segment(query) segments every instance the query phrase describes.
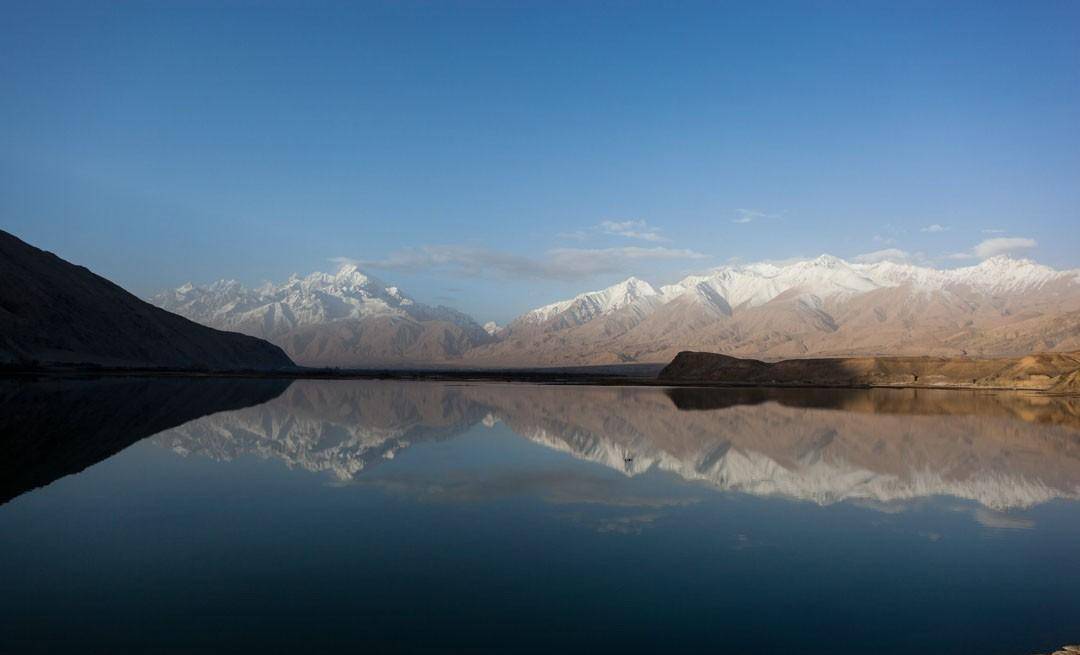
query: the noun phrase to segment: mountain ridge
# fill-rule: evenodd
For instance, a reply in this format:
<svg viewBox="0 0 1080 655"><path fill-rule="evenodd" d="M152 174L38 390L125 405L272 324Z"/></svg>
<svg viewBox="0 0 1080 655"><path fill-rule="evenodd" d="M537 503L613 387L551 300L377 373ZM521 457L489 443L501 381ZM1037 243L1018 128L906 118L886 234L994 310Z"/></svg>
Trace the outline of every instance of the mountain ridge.
<svg viewBox="0 0 1080 655"><path fill-rule="evenodd" d="M154 303L211 326L233 329L278 343L299 363L324 366L418 365L497 366L558 366L670 361L681 350L699 350L774 360L794 357L876 355L1009 356L1035 351L1080 350L1080 269L1055 270L1029 260L997 255L974 265L948 269L891 262L859 263L824 254L815 258L783 263L764 262L723 266L658 287L633 276L605 288L582 293L526 311L503 327L492 322L482 325L457 309L424 305L348 263L333 274L292 275L286 283L250 289L228 280L201 287L188 285L152 297Z"/></svg>
<svg viewBox="0 0 1080 655"><path fill-rule="evenodd" d="M581 321L550 310L572 311L573 302L549 303L544 322L513 321L499 343L472 350L466 357L476 362L563 365L582 361L594 364L669 361L681 350L700 350L767 359L820 356L891 355L1018 355L1037 350L1080 350L1080 270L1057 271L1028 260L998 256L969 267L942 269L888 262L852 263L827 254L816 258L783 264L763 263L719 267L659 288L657 294ZM603 297L620 284L590 294Z"/></svg>
<svg viewBox="0 0 1080 655"><path fill-rule="evenodd" d="M334 273L314 272L304 277L294 274L279 286L268 282L254 289L232 280L220 280L204 287L188 283L174 290L159 293L149 298L152 303L212 327L232 330L265 339L281 347L298 363L311 366L343 366L431 364L459 357L464 351L494 338L469 316L450 307L417 303L397 288L361 271L353 264L345 263Z"/></svg>

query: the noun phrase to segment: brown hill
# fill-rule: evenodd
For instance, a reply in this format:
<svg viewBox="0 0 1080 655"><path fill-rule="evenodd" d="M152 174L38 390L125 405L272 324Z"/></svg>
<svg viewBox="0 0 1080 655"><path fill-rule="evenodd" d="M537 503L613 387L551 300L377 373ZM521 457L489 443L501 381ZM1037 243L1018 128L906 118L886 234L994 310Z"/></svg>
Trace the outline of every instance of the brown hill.
<svg viewBox="0 0 1080 655"><path fill-rule="evenodd" d="M678 382L708 382L755 385L856 386L916 386L979 387L1048 390L1068 390L1080 368L1080 353L1040 353L1019 358L871 357L792 359L772 363L712 353L683 351L659 373L659 380Z"/></svg>

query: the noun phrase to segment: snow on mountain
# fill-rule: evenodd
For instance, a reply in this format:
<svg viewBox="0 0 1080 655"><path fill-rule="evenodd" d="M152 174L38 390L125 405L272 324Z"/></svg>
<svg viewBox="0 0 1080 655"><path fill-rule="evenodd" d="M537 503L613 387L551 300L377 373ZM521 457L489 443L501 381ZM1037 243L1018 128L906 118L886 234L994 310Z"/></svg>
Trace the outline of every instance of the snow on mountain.
<svg viewBox="0 0 1080 655"><path fill-rule="evenodd" d="M571 299L550 304L525 313L519 320L531 324L542 323L566 312L573 312L580 323L654 295L657 306L691 294L710 304L723 305L726 313L732 308L761 306L788 292L800 297L806 305L818 307L822 299L853 297L879 289L909 286L916 292L943 291L962 286L987 294L1013 294L1041 288L1051 283L1061 281L1080 283L1080 270L1058 271L1027 260L1000 256L988 259L977 265L953 269L940 269L885 261L874 263L852 263L827 254L814 259L784 264L761 263L720 267L703 274L689 276L674 284L663 286L658 293L647 283L633 277L607 289L581 294Z"/></svg>
<svg viewBox="0 0 1080 655"><path fill-rule="evenodd" d="M761 305L789 291L825 298L853 296L882 288L910 286L917 291L946 290L952 286L964 285L980 292L991 293L1019 293L1061 280L1078 281L1080 271L1057 271L1030 261L1002 256L989 259L975 266L953 269L940 269L885 261L865 264L848 262L828 255L823 255L815 259L779 266L766 263L717 268L705 275L691 276L675 284L662 287L661 292L666 301L691 291L707 287L725 299L732 307Z"/></svg>
<svg viewBox="0 0 1080 655"><path fill-rule="evenodd" d="M469 349L494 340L470 316L451 308L417 303L399 289L362 272L355 265L345 264L332 274L317 272L304 277L294 275L280 285L268 283L252 290L235 281L225 280L206 286L188 284L153 297L151 301L161 307L208 326L264 338L280 346L301 365L350 367L434 364L459 358Z"/></svg>
<svg viewBox="0 0 1080 655"><path fill-rule="evenodd" d="M154 304L199 322L223 329L245 332L268 338L305 326L324 324L347 319L361 319L379 316L408 317L421 321L442 320L464 326L474 326L471 318L451 308L429 306L417 303L400 290L360 271L354 264L344 264L333 274L316 272L304 277L293 275L281 285L267 283L252 290L233 280L222 280L206 286L196 286L189 283L174 290L156 295L151 300Z"/></svg>
<svg viewBox="0 0 1080 655"><path fill-rule="evenodd" d="M661 291L666 302L689 292L713 295L724 299L731 308L743 306L752 307L761 305L790 290L823 298L840 295L854 295L870 291L880 286L857 266L828 255L824 255L813 260L798 262L784 266L762 263L736 267L724 267L716 269L705 275L688 277L676 284L663 287Z"/></svg>
<svg viewBox="0 0 1080 655"><path fill-rule="evenodd" d="M869 354L1010 356L1035 351L1062 351L1080 348L1080 337L1073 327L1080 313L1080 270L1060 271L1022 259L995 257L972 266L944 269L893 262L850 262L826 254L816 258L780 264L767 262L719 267L656 289L637 278L525 312L500 333L497 340L469 351L466 357L479 365L572 365L668 361L681 350L703 350L740 356L774 359L820 355L848 356Z"/></svg>
<svg viewBox="0 0 1080 655"><path fill-rule="evenodd" d="M861 263L826 255L803 261L722 266L657 289L636 277L526 312L505 327L492 323L482 327L460 311L418 303L399 290L347 264L332 274L318 273L252 289L228 279L205 286L187 284L152 298L154 304L212 327L258 336L281 346L298 363L315 366L345 366L438 364L469 360L472 365L569 365L667 361L682 349L702 349L742 356L776 358L821 354L840 355L857 354L1014 355L1022 352L1077 349L1080 338L1071 327L1080 313L1080 270L1058 271L1027 260L999 256L963 268L941 269L889 261Z"/></svg>
<svg viewBox="0 0 1080 655"><path fill-rule="evenodd" d="M951 284L965 284L977 289L994 293L1021 293L1035 289L1039 289L1053 282L1066 281L1080 285L1080 270L1072 270L1058 271L1026 259L1015 259L1002 255L986 259L978 265L944 271Z"/></svg>
<svg viewBox="0 0 1080 655"><path fill-rule="evenodd" d="M634 277L629 278L605 289L580 294L571 299L550 304L528 312L517 320L526 324L541 324L558 317L563 317L569 322L575 324L583 323L599 316L610 314L621 309L641 303L645 299L658 296L656 290L648 283Z"/></svg>

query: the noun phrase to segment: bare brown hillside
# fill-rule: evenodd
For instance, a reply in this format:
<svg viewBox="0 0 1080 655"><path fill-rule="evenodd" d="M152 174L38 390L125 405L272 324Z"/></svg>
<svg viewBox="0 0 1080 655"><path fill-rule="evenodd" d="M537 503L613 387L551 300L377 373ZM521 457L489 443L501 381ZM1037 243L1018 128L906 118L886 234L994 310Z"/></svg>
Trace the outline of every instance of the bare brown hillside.
<svg viewBox="0 0 1080 655"><path fill-rule="evenodd" d="M659 373L659 379L670 381L694 381L757 385L772 384L817 386L918 386L977 387L1068 391L1077 384L1077 373L1080 369L1080 352L1062 353L1039 353L1016 358L920 357L871 357L791 359L772 363L714 353L684 351Z"/></svg>

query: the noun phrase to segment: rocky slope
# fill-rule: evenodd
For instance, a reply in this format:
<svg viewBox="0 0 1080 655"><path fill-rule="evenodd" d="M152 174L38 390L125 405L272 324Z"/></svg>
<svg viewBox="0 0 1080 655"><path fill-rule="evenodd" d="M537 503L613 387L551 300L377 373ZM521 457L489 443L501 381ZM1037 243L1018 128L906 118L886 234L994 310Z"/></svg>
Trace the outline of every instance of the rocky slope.
<svg viewBox="0 0 1080 655"><path fill-rule="evenodd" d="M259 339L206 327L147 303L92 272L32 246L0 230L0 363L21 365L88 364L124 367L153 367L224 370L249 369L275 369L294 366L281 349Z"/></svg>
<svg viewBox="0 0 1080 655"><path fill-rule="evenodd" d="M414 302L399 290L359 271L354 265L345 264L335 274L315 273L303 278L294 275L281 285L267 284L252 290L237 282L224 280L205 287L188 284L150 298L154 304L209 326L236 331L265 339L280 346L298 363L303 365L344 367L430 365L459 359L467 350L492 341L493 337L467 315L447 307L433 307Z"/></svg>

